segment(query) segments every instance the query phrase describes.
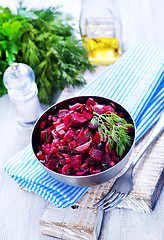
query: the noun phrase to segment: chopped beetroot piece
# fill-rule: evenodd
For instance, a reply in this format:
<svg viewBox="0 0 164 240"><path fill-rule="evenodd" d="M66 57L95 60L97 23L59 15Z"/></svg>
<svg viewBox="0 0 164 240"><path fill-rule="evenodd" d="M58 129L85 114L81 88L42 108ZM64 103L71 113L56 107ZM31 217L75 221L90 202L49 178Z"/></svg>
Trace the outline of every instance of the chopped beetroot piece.
<svg viewBox="0 0 164 240"><path fill-rule="evenodd" d="M70 155L65 153L62 153L62 156L66 158L66 157L70 157Z"/></svg>
<svg viewBox="0 0 164 240"><path fill-rule="evenodd" d="M66 164L66 160L62 157L62 159L61 157L59 161L61 166L64 166Z"/></svg>
<svg viewBox="0 0 164 240"><path fill-rule="evenodd" d="M53 146L52 146L50 150L50 154L53 155L57 153L58 152L58 148L57 148Z"/></svg>
<svg viewBox="0 0 164 240"><path fill-rule="evenodd" d="M64 140L67 142L71 142L69 141L73 140L75 134L73 130L69 129L64 136Z"/></svg>
<svg viewBox="0 0 164 240"><path fill-rule="evenodd" d="M89 128L93 129L97 129L98 127L98 119L95 115L91 120L88 125ZM93 120L92 121L92 119L93 119Z"/></svg>
<svg viewBox="0 0 164 240"><path fill-rule="evenodd" d="M93 166L90 166L90 174L91 174L94 168Z"/></svg>
<svg viewBox="0 0 164 240"><path fill-rule="evenodd" d="M91 140L75 148L76 151L79 152L83 152L87 150L87 148L88 150L91 144L92 140L91 138Z"/></svg>
<svg viewBox="0 0 164 240"><path fill-rule="evenodd" d="M97 144L98 145L99 144L101 140L101 136L100 136L99 132L96 132L94 138L93 137L93 142Z"/></svg>
<svg viewBox="0 0 164 240"><path fill-rule="evenodd" d="M97 146L94 142L93 142L92 141L90 148L95 148L96 150Z"/></svg>
<svg viewBox="0 0 164 240"><path fill-rule="evenodd" d="M92 168L94 167L90 168L90 173L92 174L96 174L101 172L101 168L99 167Z"/></svg>
<svg viewBox="0 0 164 240"><path fill-rule="evenodd" d="M134 133L134 127L128 127L127 129L127 133L130 134Z"/></svg>
<svg viewBox="0 0 164 240"><path fill-rule="evenodd" d="M63 157L61 153L59 152L57 152L56 155L59 159L62 159Z"/></svg>
<svg viewBox="0 0 164 240"><path fill-rule="evenodd" d="M81 176L85 174L87 172L89 172L89 167L88 169L74 173L78 176Z"/></svg>
<svg viewBox="0 0 164 240"><path fill-rule="evenodd" d="M91 105L92 106L96 105L96 103L94 99L92 98L88 98L86 105L89 106Z"/></svg>
<svg viewBox="0 0 164 240"><path fill-rule="evenodd" d="M73 112L71 116L72 118L75 122L83 123L87 121L86 118L82 117L80 113L79 115L77 112L74 112L74 114Z"/></svg>
<svg viewBox="0 0 164 240"><path fill-rule="evenodd" d="M55 121L57 122L53 122L53 125L56 130L56 128L57 126L61 124L61 122L59 121Z"/></svg>
<svg viewBox="0 0 164 240"><path fill-rule="evenodd" d="M75 149L73 148L77 147L77 142L78 141L74 140L70 142L69 141L68 145L70 149Z"/></svg>
<svg viewBox="0 0 164 240"><path fill-rule="evenodd" d="M72 116L75 122L76 121L80 123L83 123L87 121L86 118L83 117L78 115L77 113L74 113Z"/></svg>
<svg viewBox="0 0 164 240"><path fill-rule="evenodd" d="M80 169L82 169L88 167L88 162L84 162L80 167Z"/></svg>
<svg viewBox="0 0 164 240"><path fill-rule="evenodd" d="M71 115L74 114L76 116L82 117L80 116L82 116L81 113L74 111L72 111Z"/></svg>
<svg viewBox="0 0 164 240"><path fill-rule="evenodd" d="M77 112L75 112L70 115L71 122L70 120L69 126L77 127L80 126L88 120L80 115L82 114L79 115Z"/></svg>
<svg viewBox="0 0 164 240"><path fill-rule="evenodd" d="M45 125L45 121L41 121L40 126L41 129L44 129Z"/></svg>
<svg viewBox="0 0 164 240"><path fill-rule="evenodd" d="M49 162L45 164L45 168L46 167L51 170L55 170L56 168L56 166L58 162L58 158L53 158L55 159L51 159L48 161Z"/></svg>
<svg viewBox="0 0 164 240"><path fill-rule="evenodd" d="M51 144L47 143L47 145L45 142L43 145L42 143L42 147L44 154L50 153L49 152L51 148Z"/></svg>
<svg viewBox="0 0 164 240"><path fill-rule="evenodd" d="M77 140L77 144L81 145L87 142L88 142L90 137L88 136L83 136L83 137Z"/></svg>
<svg viewBox="0 0 164 240"><path fill-rule="evenodd" d="M46 131L42 131L41 130L40 139L42 143L44 142L48 142L48 132Z"/></svg>
<svg viewBox="0 0 164 240"><path fill-rule="evenodd" d="M48 118L48 120L52 120L52 115L49 115Z"/></svg>
<svg viewBox="0 0 164 240"><path fill-rule="evenodd" d="M47 130L48 135L48 141L52 140L50 139L49 138L51 138L51 132L53 128L53 126L51 126L45 129L46 132Z"/></svg>
<svg viewBox="0 0 164 240"><path fill-rule="evenodd" d="M76 167L74 164L73 169L75 172L81 171L80 170L80 168L79 169L80 166L79 164L79 167Z"/></svg>
<svg viewBox="0 0 164 240"><path fill-rule="evenodd" d="M41 160L45 160L45 156L43 155L42 151L39 151L37 154L38 159Z"/></svg>
<svg viewBox="0 0 164 240"><path fill-rule="evenodd" d="M71 162L72 165L77 165L78 164L80 166L82 162L82 155L80 154L76 155L75 155L71 157L72 161Z"/></svg>
<svg viewBox="0 0 164 240"><path fill-rule="evenodd" d="M69 167L70 169L71 165L70 163L67 163L63 166L62 170L63 174Z"/></svg>
<svg viewBox="0 0 164 240"><path fill-rule="evenodd" d="M104 153L104 144L105 143L101 142L97 145L97 149L103 151ZM96 148L95 146L94 148Z"/></svg>
<svg viewBox="0 0 164 240"><path fill-rule="evenodd" d="M38 152L42 150L42 148L39 144L38 148Z"/></svg>
<svg viewBox="0 0 164 240"><path fill-rule="evenodd" d="M93 116L93 114L92 114L88 111L83 110L85 111L82 113L82 117L87 118L85 119L90 120Z"/></svg>
<svg viewBox="0 0 164 240"><path fill-rule="evenodd" d="M74 135L77 129L74 127L69 127L68 131L69 130L72 130L74 133Z"/></svg>
<svg viewBox="0 0 164 240"><path fill-rule="evenodd" d="M115 149L112 149L110 154L112 161L117 162L118 162L117 158L116 151Z"/></svg>
<svg viewBox="0 0 164 240"><path fill-rule="evenodd" d="M113 107L109 105L105 105L107 106L104 106L104 109L105 113L110 113L111 112L115 113L115 111Z"/></svg>
<svg viewBox="0 0 164 240"><path fill-rule="evenodd" d="M46 131L50 132L55 128L53 126L49 126L49 127L44 130L48 130Z"/></svg>
<svg viewBox="0 0 164 240"><path fill-rule="evenodd" d="M78 138L78 137L75 133L74 137L74 141L75 139L77 142Z"/></svg>
<svg viewBox="0 0 164 240"><path fill-rule="evenodd" d="M62 172L62 168L60 166L57 170L58 173L63 174ZM67 170L66 169L66 171L67 171Z"/></svg>
<svg viewBox="0 0 164 240"><path fill-rule="evenodd" d="M88 151L84 151L86 152L82 152L82 157L83 163L89 155L88 156Z"/></svg>
<svg viewBox="0 0 164 240"><path fill-rule="evenodd" d="M68 153L69 149L69 147L67 146L61 146L61 144L58 148L59 151L63 153Z"/></svg>
<svg viewBox="0 0 164 240"><path fill-rule="evenodd" d="M50 160L51 156L50 152L49 152L46 154L45 155L46 162L48 162Z"/></svg>
<svg viewBox="0 0 164 240"><path fill-rule="evenodd" d="M63 109L59 110L59 112L57 114L58 117L61 118L65 116L69 111L66 109Z"/></svg>
<svg viewBox="0 0 164 240"><path fill-rule="evenodd" d="M60 145L60 141L58 137L57 137L53 139L52 142L52 146L54 146L58 148Z"/></svg>
<svg viewBox="0 0 164 240"><path fill-rule="evenodd" d="M72 175L74 172L73 168L70 168L66 169L66 171L62 174L68 175Z"/></svg>
<svg viewBox="0 0 164 240"><path fill-rule="evenodd" d="M114 163L116 162L112 161L109 163L110 167L112 167L116 164Z"/></svg>
<svg viewBox="0 0 164 240"><path fill-rule="evenodd" d="M64 123L62 123L56 126L56 131L65 130L65 126Z"/></svg>
<svg viewBox="0 0 164 240"><path fill-rule="evenodd" d="M58 118L59 117L53 116L52 117L52 121L54 122L59 121Z"/></svg>
<svg viewBox="0 0 164 240"><path fill-rule="evenodd" d="M65 157L66 163L71 162L71 157Z"/></svg>
<svg viewBox="0 0 164 240"><path fill-rule="evenodd" d="M71 120L70 121L70 117L69 113L67 114L63 117L63 121L66 129L70 128L69 127L69 124Z"/></svg>
<svg viewBox="0 0 164 240"><path fill-rule="evenodd" d="M109 164L111 161L111 157L107 154L106 154L104 159L103 162L104 163Z"/></svg>
<svg viewBox="0 0 164 240"><path fill-rule="evenodd" d="M119 115L122 119L123 118L125 117L123 112L120 112Z"/></svg>
<svg viewBox="0 0 164 240"><path fill-rule="evenodd" d="M89 128L86 128L84 131L84 135L88 134L89 132Z"/></svg>
<svg viewBox="0 0 164 240"><path fill-rule="evenodd" d="M91 165L95 165L96 161L88 157L87 157L85 161L89 163Z"/></svg>
<svg viewBox="0 0 164 240"><path fill-rule="evenodd" d="M77 129L75 133L77 136L79 134L81 130L79 129Z"/></svg>
<svg viewBox="0 0 164 240"><path fill-rule="evenodd" d="M94 106L93 111L99 114L101 114L105 113L105 109L103 108L106 106L98 104Z"/></svg>
<svg viewBox="0 0 164 240"><path fill-rule="evenodd" d="M52 136L51 132L53 128L53 126L50 127L46 129L45 130L45 134L46 140L47 142L51 142Z"/></svg>
<svg viewBox="0 0 164 240"><path fill-rule="evenodd" d="M110 154L111 152L110 147L108 143L106 143L105 146L105 152L106 154Z"/></svg>
<svg viewBox="0 0 164 240"><path fill-rule="evenodd" d="M84 127L82 127L78 135L78 138L82 138L84 135Z"/></svg>
<svg viewBox="0 0 164 240"><path fill-rule="evenodd" d="M57 134L55 129L54 128L51 132L52 136L54 139L57 138Z"/></svg>
<svg viewBox="0 0 164 240"><path fill-rule="evenodd" d="M82 111L84 109L84 105L79 103L75 103L74 105L69 105L69 109L71 110L75 110L80 108Z"/></svg>
<svg viewBox="0 0 164 240"><path fill-rule="evenodd" d="M96 161L99 162L101 162L102 161L104 156L104 152L97 149L92 148L89 153L90 157L91 158Z"/></svg>
<svg viewBox="0 0 164 240"><path fill-rule="evenodd" d="M64 139L60 139L60 146L64 146L68 144L67 143Z"/></svg>
<svg viewBox="0 0 164 240"><path fill-rule="evenodd" d="M62 109L58 111L60 112L59 113L64 115L70 112L69 111L68 109Z"/></svg>
<svg viewBox="0 0 164 240"><path fill-rule="evenodd" d="M86 104L85 109L92 114L93 112L93 106L87 106Z"/></svg>
<svg viewBox="0 0 164 240"><path fill-rule="evenodd" d="M62 130L57 131L57 133L60 139L62 139L64 137L65 133L65 131L61 129Z"/></svg>

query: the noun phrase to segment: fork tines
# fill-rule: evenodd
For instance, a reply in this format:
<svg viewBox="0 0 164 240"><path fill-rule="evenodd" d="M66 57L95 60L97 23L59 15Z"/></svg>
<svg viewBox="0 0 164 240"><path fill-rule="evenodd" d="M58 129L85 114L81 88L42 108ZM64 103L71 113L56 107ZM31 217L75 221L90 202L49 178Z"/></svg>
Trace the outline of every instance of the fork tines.
<svg viewBox="0 0 164 240"><path fill-rule="evenodd" d="M95 204L94 203L94 207L96 206L102 208L102 210L104 210L106 212L112 209L113 208L117 205L124 199L125 195L124 193L118 192L114 189L111 189L100 201Z"/></svg>

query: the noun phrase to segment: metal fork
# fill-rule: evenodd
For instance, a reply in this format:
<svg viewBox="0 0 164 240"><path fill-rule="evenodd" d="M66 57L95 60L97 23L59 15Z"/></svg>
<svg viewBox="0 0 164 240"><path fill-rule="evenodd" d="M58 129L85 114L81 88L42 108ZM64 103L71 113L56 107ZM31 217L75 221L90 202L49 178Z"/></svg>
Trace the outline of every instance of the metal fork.
<svg viewBox="0 0 164 240"><path fill-rule="evenodd" d="M94 208L95 206L99 207L106 212L114 208L115 207L126 198L131 191L133 186L133 175L132 177L134 167L135 167L141 157L148 148L163 131L164 129L164 112L163 112L158 122L157 123L153 132L149 138L139 152L135 158L132 162L127 170L123 175L116 179L116 180L109 192L98 202L95 205L94 203Z"/></svg>

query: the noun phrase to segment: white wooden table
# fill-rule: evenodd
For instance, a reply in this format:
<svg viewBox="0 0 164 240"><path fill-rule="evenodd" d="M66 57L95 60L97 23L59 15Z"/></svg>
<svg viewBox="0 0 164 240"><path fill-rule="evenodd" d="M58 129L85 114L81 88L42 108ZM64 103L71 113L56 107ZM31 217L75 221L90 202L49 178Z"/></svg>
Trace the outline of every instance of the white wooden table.
<svg viewBox="0 0 164 240"><path fill-rule="evenodd" d="M39 220L47 204L47 202L37 195L23 191L4 171L4 166L6 162L28 144L30 140L31 129L20 127L16 121L16 113L13 105L10 101L7 94L0 99L0 240L52 240L53 238L41 235L39 229ZM155 209L151 214L138 213L130 210L120 209L115 209L105 214L104 222L101 236L101 240L154 240L164 240L164 189L160 196ZM136 40L145 40L158 46L164 49L164 32L163 28L164 24L164 16L163 12L164 6L164 1L156 0L157 1L147 0L125 0L123 1L119 0L123 29L122 41L124 42L125 48L129 48ZM70 7L76 6L77 8L76 14L79 14L78 7L82 5L80 0L71 0L63 1L56 1L56 3L64 3L66 7L67 11L71 11ZM53 1L41 1L38 0L34 1L24 1L36 7L39 2L40 6L49 5L53 6L54 5ZM6 1L0 0L0 4L7 4L13 8L14 8L17 1L11 0ZM68 2L73 2L73 4L68 4Z"/></svg>

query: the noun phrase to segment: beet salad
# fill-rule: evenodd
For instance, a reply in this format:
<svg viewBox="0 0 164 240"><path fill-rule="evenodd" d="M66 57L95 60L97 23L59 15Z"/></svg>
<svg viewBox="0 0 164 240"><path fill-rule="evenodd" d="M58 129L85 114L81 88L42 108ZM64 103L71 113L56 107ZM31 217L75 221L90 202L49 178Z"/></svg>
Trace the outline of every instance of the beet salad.
<svg viewBox="0 0 164 240"><path fill-rule="evenodd" d="M40 137L37 155L40 162L46 167L51 170L61 174L79 176L96 174L114 166L116 164L125 156L132 144L133 140L132 135L134 132L134 127L132 124L128 123L122 112L116 112L115 108L111 105L100 104L91 98L88 98L85 104L77 103L70 105L68 109L62 109L58 111L53 115L47 115L46 119L42 120L39 124L40 132Z"/></svg>

